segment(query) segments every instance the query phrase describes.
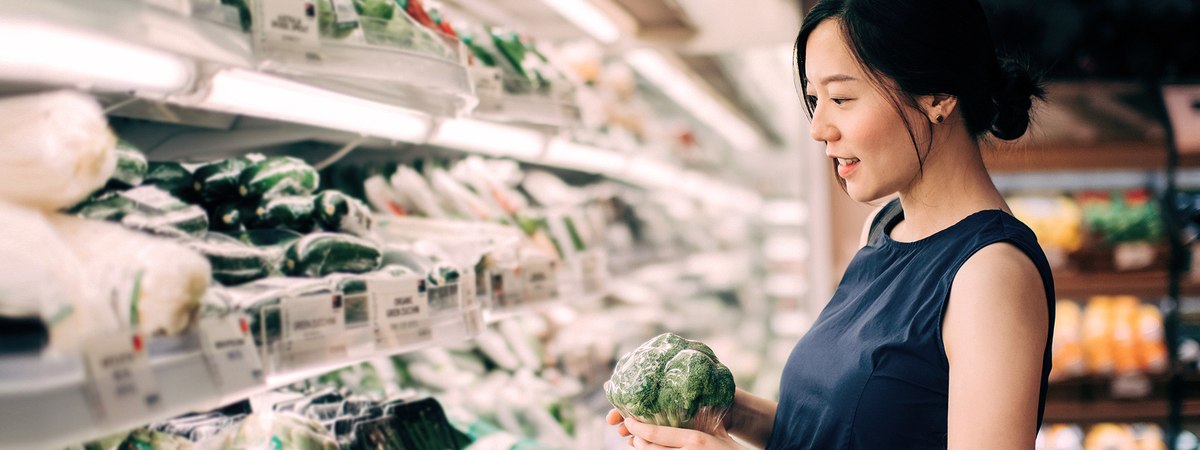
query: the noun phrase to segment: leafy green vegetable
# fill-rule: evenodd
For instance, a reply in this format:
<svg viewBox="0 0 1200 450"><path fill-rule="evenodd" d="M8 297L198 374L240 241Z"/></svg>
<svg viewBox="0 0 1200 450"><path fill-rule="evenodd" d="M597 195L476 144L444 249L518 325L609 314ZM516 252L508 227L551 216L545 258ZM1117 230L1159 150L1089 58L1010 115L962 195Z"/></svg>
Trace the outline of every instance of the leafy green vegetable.
<svg viewBox="0 0 1200 450"><path fill-rule="evenodd" d="M735 388L733 377L728 368L719 362L710 348L702 343L685 339L672 333L665 333L646 342L620 359L609 382L605 384L606 395L609 401L624 414L652 424L710 431L721 424L724 415L732 405Z"/></svg>

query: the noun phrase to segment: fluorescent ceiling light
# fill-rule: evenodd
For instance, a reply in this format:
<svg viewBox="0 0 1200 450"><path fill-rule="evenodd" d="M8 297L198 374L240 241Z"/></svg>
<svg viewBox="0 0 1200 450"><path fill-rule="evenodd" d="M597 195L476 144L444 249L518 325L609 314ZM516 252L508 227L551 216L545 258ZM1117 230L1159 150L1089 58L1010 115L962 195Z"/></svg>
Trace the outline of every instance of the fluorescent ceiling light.
<svg viewBox="0 0 1200 450"><path fill-rule="evenodd" d="M181 103L207 109L329 128L356 132L366 135L407 142L421 142L430 128L430 119L424 114L411 110L329 91L278 77L241 69L224 69L213 75L208 90L198 99L184 99Z"/></svg>
<svg viewBox="0 0 1200 450"><path fill-rule="evenodd" d="M659 88L663 93L720 134L737 150L755 150L763 145L760 135L751 125L732 111L730 107L717 99L713 93L706 89L676 63L667 59L661 52L651 49L637 49L627 54L624 59L641 75Z"/></svg>
<svg viewBox="0 0 1200 450"><path fill-rule="evenodd" d="M610 176L617 175L627 168L629 163L629 156L613 151L604 150L594 147L579 144L562 139L554 139L551 143L543 162L548 165L573 169Z"/></svg>
<svg viewBox="0 0 1200 450"><path fill-rule="evenodd" d="M0 29L0 79L77 86L87 90L152 92L162 94L181 92L191 84L193 74L192 65L186 60L173 55L104 36L28 20L8 20Z"/></svg>
<svg viewBox="0 0 1200 450"><path fill-rule="evenodd" d="M458 119L445 121L428 143L445 147L466 150L498 157L510 157L527 161L536 160L542 153L546 144L546 137L537 131L512 126L469 119Z"/></svg>
<svg viewBox="0 0 1200 450"><path fill-rule="evenodd" d="M619 28L607 15L588 0L544 0L545 4L555 10L562 16L601 42L607 44L612 44L619 40L621 33Z"/></svg>
<svg viewBox="0 0 1200 450"><path fill-rule="evenodd" d="M685 173L674 166L647 158L635 158L631 163L625 177L635 184L647 187L673 187L675 182Z"/></svg>

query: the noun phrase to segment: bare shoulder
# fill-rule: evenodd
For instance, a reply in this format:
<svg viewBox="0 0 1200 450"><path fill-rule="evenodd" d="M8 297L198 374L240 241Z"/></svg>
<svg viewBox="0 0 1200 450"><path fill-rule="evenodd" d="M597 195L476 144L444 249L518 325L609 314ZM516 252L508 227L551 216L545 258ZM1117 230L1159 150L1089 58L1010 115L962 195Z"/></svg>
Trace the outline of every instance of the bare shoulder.
<svg viewBox="0 0 1200 450"><path fill-rule="evenodd" d="M1044 343L1049 321L1046 295L1043 282L1037 269L1030 257L1012 244L1006 243L996 243L987 246L977 252L966 261L956 274L951 290L944 326L948 354L953 336L963 332L974 334L971 330L976 327L985 325L1031 337L1029 344Z"/></svg>

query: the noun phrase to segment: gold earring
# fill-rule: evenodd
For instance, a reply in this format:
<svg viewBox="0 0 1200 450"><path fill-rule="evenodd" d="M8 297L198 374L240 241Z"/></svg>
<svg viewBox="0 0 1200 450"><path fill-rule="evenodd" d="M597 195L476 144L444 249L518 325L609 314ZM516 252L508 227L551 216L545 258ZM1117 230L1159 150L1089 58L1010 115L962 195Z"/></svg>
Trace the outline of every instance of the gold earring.
<svg viewBox="0 0 1200 450"><path fill-rule="evenodd" d="M935 119L937 123L942 123L944 119L943 115L939 114L940 115L937 115Z"/></svg>

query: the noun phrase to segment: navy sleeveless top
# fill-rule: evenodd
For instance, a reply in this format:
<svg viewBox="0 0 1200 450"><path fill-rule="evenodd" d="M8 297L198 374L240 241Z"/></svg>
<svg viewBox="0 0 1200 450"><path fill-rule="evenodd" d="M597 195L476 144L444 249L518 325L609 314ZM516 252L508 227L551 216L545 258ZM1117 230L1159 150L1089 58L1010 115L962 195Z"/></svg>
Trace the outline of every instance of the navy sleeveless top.
<svg viewBox="0 0 1200 450"><path fill-rule="evenodd" d="M959 268L976 252L992 243L1010 243L1029 256L1040 273L1047 293L1050 328L1043 363L1037 423L1041 424L1051 360L1050 344L1054 320L1054 287L1050 269L1032 231L1017 219L999 209L975 212L955 225L912 243L893 241L887 232L903 217L898 200L884 206L871 226L868 243L854 256L834 294L807 334L795 346L782 373L779 404L768 449L926 449L947 448L948 389L949 367L942 340L942 322L952 282Z"/></svg>

